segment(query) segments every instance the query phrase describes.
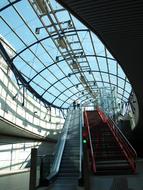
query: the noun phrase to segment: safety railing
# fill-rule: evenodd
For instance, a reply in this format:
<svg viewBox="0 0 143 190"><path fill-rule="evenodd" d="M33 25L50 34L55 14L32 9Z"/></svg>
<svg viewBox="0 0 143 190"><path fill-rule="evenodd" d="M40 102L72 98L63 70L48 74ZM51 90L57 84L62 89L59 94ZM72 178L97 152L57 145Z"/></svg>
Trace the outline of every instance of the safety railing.
<svg viewBox="0 0 143 190"><path fill-rule="evenodd" d="M82 155L83 157L82 152L82 132L83 122L82 113L82 109L80 112L80 127L79 125L80 129L80 158L79 169L80 175L82 172Z"/></svg>
<svg viewBox="0 0 143 190"><path fill-rule="evenodd" d="M24 165L26 168L25 163L28 163L30 159L31 153L29 154L28 155L19 168L19 169L23 169Z"/></svg>
<svg viewBox="0 0 143 190"><path fill-rule="evenodd" d="M92 169L95 174L96 172L96 166L95 157L93 149L92 141L91 136L89 123L87 113L88 112L84 111L84 124L87 130L87 137L89 142L89 146L91 155L92 165Z"/></svg>
<svg viewBox="0 0 143 190"><path fill-rule="evenodd" d="M136 164L137 154L135 150L131 145L127 139L123 134L119 128L117 126L114 121L106 116L105 113L98 109L99 110L97 110L102 120L107 123L111 131L115 138L122 150L131 167L133 172L135 173L136 169Z"/></svg>

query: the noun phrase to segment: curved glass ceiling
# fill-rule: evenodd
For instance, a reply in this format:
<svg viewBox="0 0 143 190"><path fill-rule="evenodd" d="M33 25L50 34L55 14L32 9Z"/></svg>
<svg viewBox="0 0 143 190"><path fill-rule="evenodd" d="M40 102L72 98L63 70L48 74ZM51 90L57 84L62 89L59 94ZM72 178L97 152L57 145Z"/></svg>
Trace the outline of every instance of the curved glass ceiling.
<svg viewBox="0 0 143 190"><path fill-rule="evenodd" d="M51 104L56 107L67 108L71 105L74 100L79 100L83 103L93 103L99 98L103 98L108 91L113 92L118 103L127 102L131 91L131 86L128 80L120 66L101 42L95 34L94 34L54 0L31 0L27 1L25 0L19 1L13 0L5 0L0 2L0 9L2 10L0 14L0 33L4 39L6 39L13 48L14 56L10 58L19 72L18 80L21 80L21 77L26 80L26 88L31 89L37 92L35 95L42 100L46 102L46 104Z"/></svg>

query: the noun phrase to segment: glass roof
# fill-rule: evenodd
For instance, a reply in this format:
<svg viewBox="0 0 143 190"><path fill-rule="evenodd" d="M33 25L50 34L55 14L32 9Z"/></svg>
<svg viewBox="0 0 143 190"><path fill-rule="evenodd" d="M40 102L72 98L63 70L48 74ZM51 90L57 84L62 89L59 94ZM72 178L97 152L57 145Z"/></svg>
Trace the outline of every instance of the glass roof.
<svg viewBox="0 0 143 190"><path fill-rule="evenodd" d="M125 74L120 66L97 36L93 33L54 0L16 0L4 0L0 2L0 7L1 11L0 16L0 33L3 38L6 39L13 49L14 53L13 57L11 57L12 64L17 68L17 73L16 78L22 82L26 81L24 85L29 90L33 89L31 92L36 96L47 104L57 107L64 108L68 108L74 100L79 100L83 103L93 103L104 96L103 90L113 92L116 99L117 103L127 102L131 91L131 86Z"/></svg>

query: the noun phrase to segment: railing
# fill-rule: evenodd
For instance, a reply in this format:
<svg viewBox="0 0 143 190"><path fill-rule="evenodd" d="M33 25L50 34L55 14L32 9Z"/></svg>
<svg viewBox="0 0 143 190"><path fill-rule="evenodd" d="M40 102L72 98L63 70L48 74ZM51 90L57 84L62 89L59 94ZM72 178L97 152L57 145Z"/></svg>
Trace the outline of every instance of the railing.
<svg viewBox="0 0 143 190"><path fill-rule="evenodd" d="M92 166L93 172L96 173L96 167L95 156L93 150L92 140L91 137L90 128L88 120L88 117L86 111L84 111L84 122L85 126L87 129L87 133L89 142L90 152L91 152Z"/></svg>
<svg viewBox="0 0 143 190"><path fill-rule="evenodd" d="M64 148L67 135L68 128L71 118L71 112L70 112L67 117L63 128L58 140L55 150L53 154L39 155L38 156L37 149L32 149L31 154L31 160L30 175L30 179L29 190L34 190L39 186L45 185L49 185L54 178L58 173L61 161Z"/></svg>
<svg viewBox="0 0 143 190"><path fill-rule="evenodd" d="M117 126L114 121L106 116L102 111L98 109L99 110L97 110L102 120L107 123L111 131L119 145L123 151L123 152L131 167L134 173L135 173L136 169L136 164L137 154L135 150L131 145L127 139L123 134L119 128Z"/></svg>
<svg viewBox="0 0 143 190"><path fill-rule="evenodd" d="M21 165L19 169L23 169L21 168L23 167L26 162L27 164L30 159L31 153L29 154L28 155Z"/></svg>

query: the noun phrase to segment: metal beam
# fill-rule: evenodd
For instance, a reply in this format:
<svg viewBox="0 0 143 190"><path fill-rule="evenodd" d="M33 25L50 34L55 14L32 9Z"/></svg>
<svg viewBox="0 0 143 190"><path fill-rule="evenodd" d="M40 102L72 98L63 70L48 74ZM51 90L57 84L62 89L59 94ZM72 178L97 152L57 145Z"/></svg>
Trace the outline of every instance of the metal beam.
<svg viewBox="0 0 143 190"><path fill-rule="evenodd" d="M41 73L45 70L56 64L61 63L59 62L65 61L65 59L61 59L61 60L55 62L50 65L48 65L48 66L44 68L32 77L29 81L29 83ZM113 58L112 58L104 56L96 55L97 56L96 57L109 59L110 60L117 61ZM80 58L89 57L94 57L95 55L92 55L88 54L90 55L85 55ZM81 61L80 63L82 63Z"/></svg>
<svg viewBox="0 0 143 190"><path fill-rule="evenodd" d="M38 40L35 42L29 45L25 48L23 49L15 55L12 59L13 60L19 55L25 51L26 50L38 43L39 43L49 38L51 38L57 36L58 36L57 32L56 34L50 35L43 38L39 40ZM76 31L79 32L88 31L88 29L78 29L80 30L75 30L65 31L61 32L60 35L68 33L71 33Z"/></svg>
<svg viewBox="0 0 143 190"><path fill-rule="evenodd" d="M65 104L68 99L73 98L71 97L79 93L80 92L84 91L83 89L82 91L78 91L78 92L74 94L64 101L64 103L59 107L61 107ZM75 87L73 86L75 85L72 86L71 86L64 91L63 92L63 93L70 89L71 88ZM60 93L57 97L57 98L54 99L52 103L54 103L54 101L61 95ZM110 84L117 87L117 85L113 83ZM109 84L109 82L104 81L105 84ZM76 85L80 85L82 83L77 83L79 84L74 84ZM123 88L118 86L118 88L122 89L123 91ZM124 98L128 100L128 99L125 95ZM126 91L129 95L130 93ZM123 95L119 93L117 93L120 95ZM101 81L96 81L99 82L103 82ZM92 82L94 81L90 81L88 82ZM120 98L119 97L119 99L120 99Z"/></svg>
<svg viewBox="0 0 143 190"><path fill-rule="evenodd" d="M52 87L57 83L64 79L70 77L68 75L64 77L63 77L55 82L48 88L47 88L43 94L40 96L42 96ZM116 74L109 73L109 76L110 75L120 78L121 80L125 80L125 79L119 76L114 75ZM78 71L74 73L70 73L71 76L80 73ZM101 71L99 72L106 74L108 74L108 73L109 72ZM62 93L57 96L58 97L62 94L67 90L69 89L68 87L67 89L62 92ZM90 71L93 72L98 72L100 71L93 70ZM86 71L82 71L85 72L90 72L88 70ZM74 85L69 88L71 88L72 87L77 85L77 84ZM52 103L57 99L55 98ZM123 90L123 88L119 87L119 88ZM125 90L128 94L129 94L129 92ZM80 84L82 83L78 83L78 86ZM105 83L107 82L105 81L104 81ZM108 84L110 84L109 81ZM102 82L101 80L100 82ZM112 82L111 84L113 84Z"/></svg>
<svg viewBox="0 0 143 190"><path fill-rule="evenodd" d="M13 2L11 2L5 6L0 9L0 13L1 12L7 8L21 1L22 0L16 0Z"/></svg>
<svg viewBox="0 0 143 190"><path fill-rule="evenodd" d="M0 43L0 52L2 56L8 65L15 75L15 76L23 85L25 87L37 98L41 100L44 104L46 104L50 106L52 105L54 107L60 108L59 107L52 104L39 95L28 83L25 79L21 74L18 69L17 69L13 63L13 62L10 58L8 54L3 46L1 42Z"/></svg>

